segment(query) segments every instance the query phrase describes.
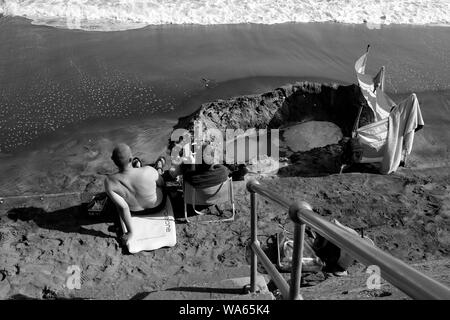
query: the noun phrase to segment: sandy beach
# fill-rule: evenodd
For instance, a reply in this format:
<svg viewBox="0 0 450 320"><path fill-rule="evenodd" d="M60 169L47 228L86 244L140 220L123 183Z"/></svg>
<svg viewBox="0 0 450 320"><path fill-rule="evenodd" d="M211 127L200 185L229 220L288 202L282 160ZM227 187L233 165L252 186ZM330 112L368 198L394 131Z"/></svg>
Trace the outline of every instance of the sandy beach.
<svg viewBox="0 0 450 320"><path fill-rule="evenodd" d="M450 170L450 36L448 27L393 25L370 29L363 25L320 23L265 25L244 24L203 26L193 25L149 26L141 29L112 32L69 30L34 24L24 18L0 16L0 167L0 299L236 299L242 292L233 288L224 289L222 280L249 276L248 244L250 236L250 204L245 182L256 177L291 201L301 199L311 203L315 212L328 219L335 219L353 228L362 228L378 247L446 285L450 286ZM390 175L354 171L345 173L298 170L296 175L246 176L244 181L234 181L237 216L233 223L202 224L177 222L177 246L131 255L120 243L117 216L87 217L85 206L91 195L102 192L105 175L116 171L110 157L113 146L120 141L129 144L136 156L150 163L167 150L170 134L181 118L193 113L205 103L230 99L238 96L263 94L287 84L306 80L322 83L350 84L356 82L353 66L369 42L372 48L368 70L374 73L381 64L387 67L386 90L397 102L414 91L418 96L426 126L416 134L413 151L405 167ZM383 279L382 290L366 291L367 274L362 264L355 263L344 278L322 273L306 275L301 283L304 299L410 299ZM293 225L286 212L264 200L260 200L260 243L265 244L268 237L284 229L292 231ZM67 288L68 268L75 265L81 269L81 290ZM266 273L261 269L273 297L280 297ZM175 215L182 215L179 203L175 207ZM194 288L209 287L207 292Z"/></svg>
<svg viewBox="0 0 450 320"><path fill-rule="evenodd" d="M249 196L243 183L236 183L237 219L231 224L177 224L178 244L173 248L130 255L119 245L113 219L94 219L85 217L79 205L80 198L49 201L29 200L25 207L13 210L1 217L3 280L1 290L3 298L65 298L130 299L140 294L144 297L151 293L155 298L191 298L208 299L221 296L218 289L196 296L195 291L182 288L200 287L231 277L248 276L249 272L246 256L246 246L250 235ZM448 194L449 176L440 174L441 170L417 170L403 169L396 177L357 173L316 178L274 178L263 181L292 200L298 199L298 194L318 209L318 213L328 218L335 218L346 225L364 228L366 233L380 248L413 265L432 277L446 284L450 285L448 250L449 246L448 213L449 199ZM313 275L304 279L304 299L407 299L405 295L384 281L381 290L387 292L383 297L374 297L365 291L367 276L362 265L356 264L350 270L349 276L341 278ZM260 242L265 243L267 237L281 230L279 224L292 231L292 225L286 212L265 201L260 201ZM66 287L67 267L78 264L82 271L82 286L80 290L70 290ZM385 185L390 185L391 192L386 194Z"/></svg>

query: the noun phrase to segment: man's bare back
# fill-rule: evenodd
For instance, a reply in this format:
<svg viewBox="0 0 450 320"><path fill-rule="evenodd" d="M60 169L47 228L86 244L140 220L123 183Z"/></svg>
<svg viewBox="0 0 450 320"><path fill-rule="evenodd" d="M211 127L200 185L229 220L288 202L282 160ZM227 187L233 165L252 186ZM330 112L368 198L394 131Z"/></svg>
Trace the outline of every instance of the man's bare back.
<svg viewBox="0 0 450 320"><path fill-rule="evenodd" d="M158 206L162 201L163 197L163 193L161 188L163 184L162 178L154 168L149 166L145 166L140 168L128 168L128 169L107 177L105 184L106 191L115 203L118 195L127 203L130 211L139 211Z"/></svg>
<svg viewBox="0 0 450 320"><path fill-rule="evenodd" d="M135 211L141 211L157 207L159 204L164 205L164 200L162 188L164 185L164 181L161 175L153 167L147 166L136 168L132 166L132 155L130 147L123 143L119 143L113 150L111 158L118 168L119 172L109 176L105 180L105 191L116 206L120 217L126 226L127 232L122 239L127 243L132 240L134 233L133 227L131 221L131 214ZM162 159L157 161L163 165L165 161L163 157Z"/></svg>

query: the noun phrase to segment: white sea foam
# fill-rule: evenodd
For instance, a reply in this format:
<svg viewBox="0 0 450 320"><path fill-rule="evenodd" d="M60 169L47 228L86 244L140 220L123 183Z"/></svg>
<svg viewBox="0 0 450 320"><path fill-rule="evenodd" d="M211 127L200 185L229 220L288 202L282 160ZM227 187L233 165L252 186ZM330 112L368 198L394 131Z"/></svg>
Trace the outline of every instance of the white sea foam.
<svg viewBox="0 0 450 320"><path fill-rule="evenodd" d="M370 26L377 26L385 24L450 25L450 0L117 0L0 0L0 13L9 16L20 16L32 19L34 23L50 25L63 28L108 31L135 28L147 25L178 24L199 24L203 25L248 23L271 24L290 22L332 22L356 24L366 23Z"/></svg>

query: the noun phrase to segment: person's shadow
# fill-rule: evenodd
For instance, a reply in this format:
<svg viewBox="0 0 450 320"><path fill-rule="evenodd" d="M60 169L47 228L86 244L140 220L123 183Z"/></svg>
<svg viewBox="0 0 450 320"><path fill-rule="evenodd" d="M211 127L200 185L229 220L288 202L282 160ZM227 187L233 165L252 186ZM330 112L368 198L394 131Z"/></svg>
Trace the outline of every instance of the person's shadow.
<svg viewBox="0 0 450 320"><path fill-rule="evenodd" d="M121 235L121 231L119 218L115 211L114 205L108 201L102 213L97 216L91 216L88 214L87 203L86 203L50 212L38 207L34 207L14 208L8 211L7 217L14 221L33 221L41 228L52 230L56 230L68 233L76 233L105 238L119 238ZM114 232L118 235L114 236L101 231L95 230L85 227L91 225L100 223L114 223L108 229L108 231Z"/></svg>
<svg viewBox="0 0 450 320"><path fill-rule="evenodd" d="M120 245L122 243L121 238L123 234L118 213L116 208L112 201L108 199L101 213L97 215L88 215L88 203L81 203L81 204L53 211L47 211L41 208L31 206L10 209L7 214L8 218L14 221L34 221L40 228L60 231L68 233L76 233L98 237L107 238L116 238ZM177 223L183 223L184 214L183 201L183 195L178 192L173 192L168 195L171 199L174 215ZM86 227L88 226L102 223L109 223L108 231L116 234L115 236L98 230L94 230ZM196 215L190 207L188 207L188 216L192 216Z"/></svg>

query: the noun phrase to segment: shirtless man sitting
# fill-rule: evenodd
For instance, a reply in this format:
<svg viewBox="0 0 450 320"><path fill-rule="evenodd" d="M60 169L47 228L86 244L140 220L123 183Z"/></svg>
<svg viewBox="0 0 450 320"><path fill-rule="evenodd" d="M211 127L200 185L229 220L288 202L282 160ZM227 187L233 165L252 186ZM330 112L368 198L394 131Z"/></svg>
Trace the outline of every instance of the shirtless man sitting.
<svg viewBox="0 0 450 320"><path fill-rule="evenodd" d="M119 169L119 172L108 176L105 180L105 191L117 207L120 216L124 222L128 232L123 236L123 240L127 245L133 236L133 228L131 222L131 215L147 215L161 211L165 206L166 195L163 191L164 181L160 173L162 174L162 167L164 164L164 158L160 158L156 163L160 172L151 166L133 167L132 162L133 159L130 147L122 142L114 148L111 158Z"/></svg>

